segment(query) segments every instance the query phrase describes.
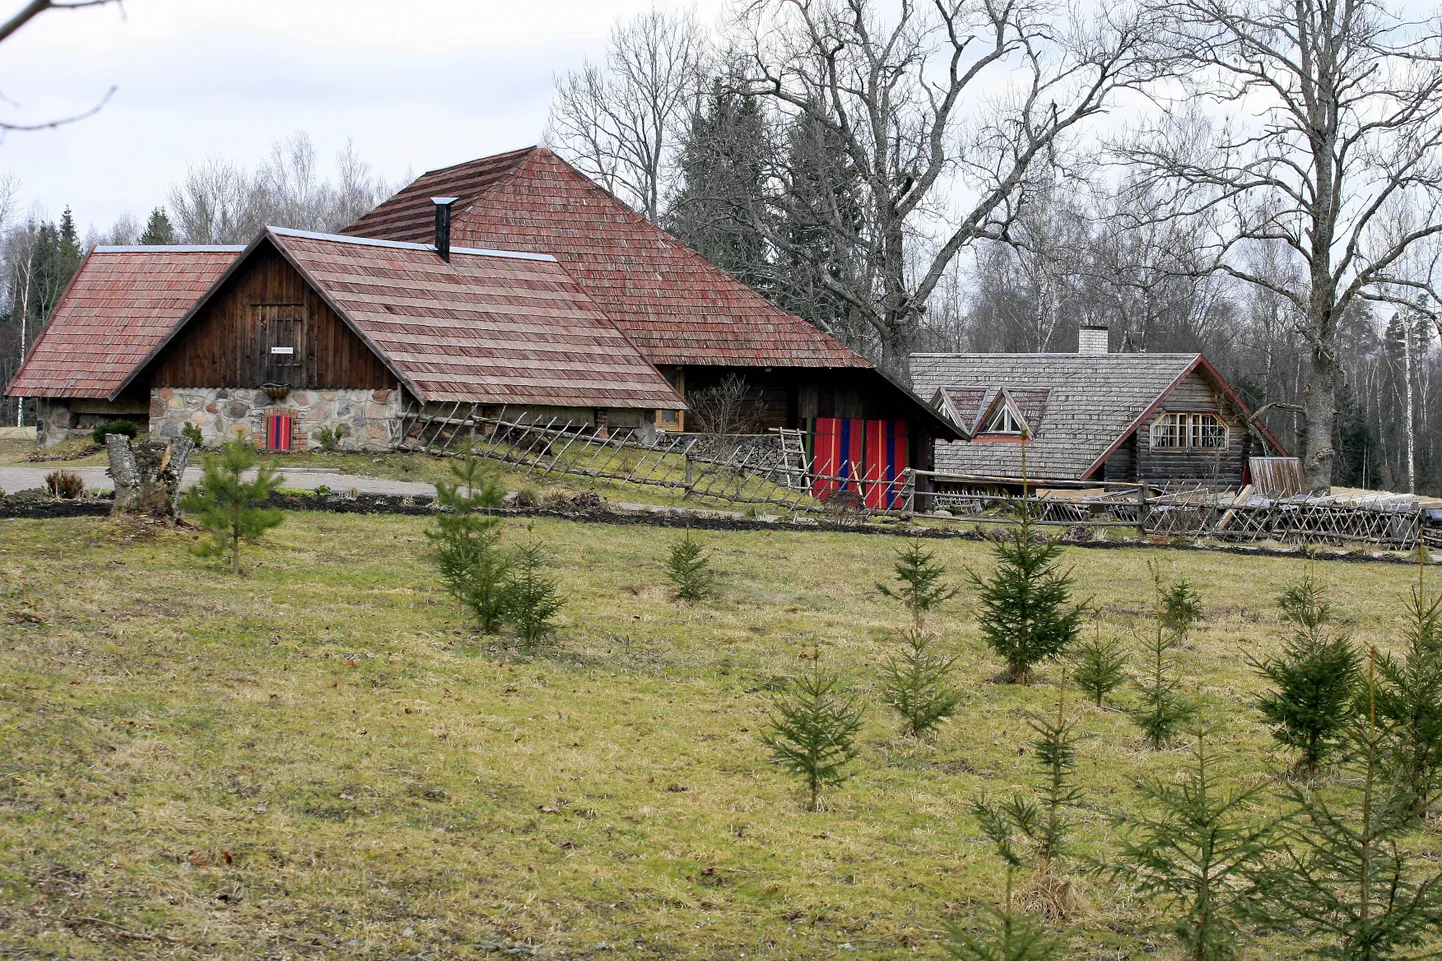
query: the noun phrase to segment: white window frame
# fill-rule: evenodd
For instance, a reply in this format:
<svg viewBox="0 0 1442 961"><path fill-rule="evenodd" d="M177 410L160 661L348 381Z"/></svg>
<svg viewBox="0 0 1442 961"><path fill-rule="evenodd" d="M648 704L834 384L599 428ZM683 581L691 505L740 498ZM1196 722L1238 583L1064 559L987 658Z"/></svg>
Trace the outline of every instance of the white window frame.
<svg viewBox="0 0 1442 961"><path fill-rule="evenodd" d="M999 434L1011 436L1021 436L1025 429L1023 420L1008 402L1003 401L999 409L994 413L981 433L988 434Z"/></svg>
<svg viewBox="0 0 1442 961"><path fill-rule="evenodd" d="M1169 411L1164 413L1153 422L1150 431L1151 448L1155 450L1177 450L1222 451L1228 449L1230 440L1230 428L1218 413L1212 412Z"/></svg>

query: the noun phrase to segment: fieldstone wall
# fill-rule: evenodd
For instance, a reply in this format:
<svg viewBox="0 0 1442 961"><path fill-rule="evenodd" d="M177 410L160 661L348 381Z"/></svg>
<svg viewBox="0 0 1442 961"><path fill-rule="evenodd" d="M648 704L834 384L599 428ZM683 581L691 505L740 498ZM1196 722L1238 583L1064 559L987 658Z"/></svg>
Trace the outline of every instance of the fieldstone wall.
<svg viewBox="0 0 1442 961"><path fill-rule="evenodd" d="M36 398L36 441L42 447L49 447L61 443L69 437L77 419L66 399Z"/></svg>
<svg viewBox="0 0 1442 961"><path fill-rule="evenodd" d="M321 430L341 428L340 449L381 451L394 449L401 437L402 398L399 390L381 389L294 390L277 401L258 389L220 388L154 388L151 393L150 428L153 437L161 440L179 436L186 422L199 426L204 446L215 447L241 433L263 449L265 445L265 417L270 414L292 415L292 449L321 448Z"/></svg>

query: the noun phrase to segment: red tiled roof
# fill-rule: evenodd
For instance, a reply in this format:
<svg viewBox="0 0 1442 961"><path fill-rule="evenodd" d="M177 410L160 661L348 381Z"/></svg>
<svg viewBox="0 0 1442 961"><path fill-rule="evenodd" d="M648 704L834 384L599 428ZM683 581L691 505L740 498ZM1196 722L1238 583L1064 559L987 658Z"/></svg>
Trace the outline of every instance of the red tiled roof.
<svg viewBox="0 0 1442 961"><path fill-rule="evenodd" d="M413 393L423 401L580 407L681 409L685 406L664 378L642 358L552 257L452 247L449 263L422 245L269 228L251 249L272 242Z"/></svg>
<svg viewBox="0 0 1442 961"><path fill-rule="evenodd" d="M125 382L135 366L146 357L235 259L242 247L95 247L82 262L29 355L6 390L7 395L33 397L107 398Z"/></svg>
<svg viewBox="0 0 1442 961"><path fill-rule="evenodd" d="M434 196L453 196L452 233L453 243L552 254L651 363L753 366L870 367L865 359L798 317L781 310L634 211L545 148L532 147L426 173L345 230L349 234L425 243L434 239Z"/></svg>

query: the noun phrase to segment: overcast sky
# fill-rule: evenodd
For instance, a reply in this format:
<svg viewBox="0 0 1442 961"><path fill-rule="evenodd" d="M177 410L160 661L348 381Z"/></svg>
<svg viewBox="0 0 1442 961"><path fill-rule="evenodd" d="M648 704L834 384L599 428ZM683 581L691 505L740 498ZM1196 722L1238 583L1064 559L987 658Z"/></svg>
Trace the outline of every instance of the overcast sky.
<svg viewBox="0 0 1442 961"><path fill-rule="evenodd" d="M544 129L553 75L600 55L615 17L649 9L653 0L126 0L124 7L48 12L0 46L0 116L19 123L47 120L82 112L116 89L98 115L54 130L9 134L0 145L0 169L19 178L23 204L39 201L53 218L69 203L82 227L106 228L124 211L142 219L189 164L213 152L253 166L275 138L296 130L309 132L328 171L331 157L351 137L359 155L391 179L539 141ZM655 0L657 6L693 6L709 22L720 8L720 0ZM6 16L20 0L0 0Z"/></svg>

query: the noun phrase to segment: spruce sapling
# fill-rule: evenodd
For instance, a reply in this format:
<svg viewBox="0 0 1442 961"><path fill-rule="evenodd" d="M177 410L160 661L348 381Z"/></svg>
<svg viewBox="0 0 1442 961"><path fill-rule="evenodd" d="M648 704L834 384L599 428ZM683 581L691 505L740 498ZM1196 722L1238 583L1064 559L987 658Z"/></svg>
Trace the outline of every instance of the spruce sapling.
<svg viewBox="0 0 1442 961"><path fill-rule="evenodd" d="M1126 668L1129 658L1120 641L1114 638L1102 640L1099 624L1096 636L1091 640L1082 643L1075 660L1074 681L1079 689L1098 707L1102 707L1107 697L1127 679Z"/></svg>
<svg viewBox="0 0 1442 961"><path fill-rule="evenodd" d="M512 625L528 650L555 633L555 617L563 605L558 593L558 581L547 573L549 556L543 544L535 540L532 532L532 539L516 550L507 590L506 609Z"/></svg>
<svg viewBox="0 0 1442 961"><path fill-rule="evenodd" d="M845 767L858 753L855 743L861 725L862 711L852 696L844 692L837 675L822 671L818 654L813 655L810 672L794 678L786 691L774 701L772 714L762 740L773 751L773 759L801 776L808 792L807 811L819 811L822 788L842 783L849 775Z"/></svg>
<svg viewBox="0 0 1442 961"><path fill-rule="evenodd" d="M883 701L901 716L904 734L920 739L935 730L941 722L955 714L960 703L960 696L950 681L956 657L943 655L933 650L931 638L921 631L914 629L904 632L901 653L892 656L882 665L880 683Z"/></svg>
<svg viewBox="0 0 1442 961"><path fill-rule="evenodd" d="M666 564L668 578L672 581L675 599L693 601L701 600L713 594L715 577L710 565L710 555L693 536L688 528L682 537L672 542Z"/></svg>
<svg viewBox="0 0 1442 961"><path fill-rule="evenodd" d="M926 616L957 593L957 589L945 583L945 567L936 560L935 553L924 548L919 540L913 539L898 550L894 567L897 583L895 587L880 583L875 586L883 596L902 602L911 617L913 633L921 633Z"/></svg>
<svg viewBox="0 0 1442 961"><path fill-rule="evenodd" d="M1254 899L1252 911L1265 927L1295 936L1310 957L1367 961L1428 956L1410 951L1432 942L1442 922L1442 875L1420 866L1404 840L1412 820L1410 787L1388 776L1389 742L1378 722L1376 671L1379 661L1374 649L1370 654L1363 717L1352 721L1348 739L1347 776L1325 795L1310 786L1293 785L1289 789L1294 806L1292 838L1284 847L1284 859L1260 877L1260 898Z"/></svg>
<svg viewBox="0 0 1442 961"><path fill-rule="evenodd" d="M1175 931L1190 961L1222 961L1235 957L1242 942L1241 922L1253 888L1252 881L1276 849L1276 825L1250 816L1248 809L1261 787L1233 791L1223 788L1209 767L1206 739L1209 732L1198 720L1190 768L1181 784L1152 779L1138 781L1135 788L1149 811L1118 819L1126 833L1113 874L1132 883L1144 898L1166 902L1173 917Z"/></svg>
<svg viewBox="0 0 1442 961"><path fill-rule="evenodd" d="M1173 650L1184 642L1200 613L1199 597L1183 579L1169 586L1163 582L1159 567L1150 563L1153 584L1154 626L1147 643L1148 673L1135 680L1142 705L1131 713L1152 748L1159 748L1170 742L1179 730L1194 716L1194 705L1180 693L1180 683L1173 675L1171 657Z"/></svg>
<svg viewBox="0 0 1442 961"><path fill-rule="evenodd" d="M1005 891L1003 908L988 907L989 923L984 927L963 927L955 922L949 925L948 955L959 961L1059 961L1063 956L1064 942L1048 932L1036 918L1015 906L1013 890L1013 865L1007 864L1005 871Z"/></svg>
<svg viewBox="0 0 1442 961"><path fill-rule="evenodd" d="M229 553L232 574L240 574L240 544L246 541L255 542L267 531L283 522L283 513L277 509L262 507L263 502L282 484L283 477L270 466L258 467L254 480L247 481L241 476L256 463L256 451L247 439L238 438L223 444L219 455L206 455L203 460L201 482L184 494L181 505L197 526L211 533L211 538L197 547L194 552L200 556L223 556Z"/></svg>
<svg viewBox="0 0 1442 961"><path fill-rule="evenodd" d="M1424 569L1419 563L1418 582L1411 593L1405 642L1401 658L1383 654L1377 659L1376 711L1379 722L1388 730L1388 772L1406 787L1411 814L1421 816L1442 786L1442 595L1430 598L1425 591Z"/></svg>
<svg viewBox="0 0 1442 961"><path fill-rule="evenodd" d="M1301 753L1296 766L1310 779L1316 776L1319 765L1334 752L1354 710L1361 663L1359 654L1346 634L1328 631L1331 609L1310 572L1302 581L1284 591L1278 602L1293 631L1280 656L1252 663L1259 674L1274 686L1259 697L1257 706L1272 729L1273 737L1280 743Z"/></svg>
<svg viewBox="0 0 1442 961"><path fill-rule="evenodd" d="M437 501L447 512L437 514L432 528L425 532L432 545L432 557L447 588L474 617L482 633L494 633L503 621L508 600L509 563L500 550L501 533L498 519L491 512L502 503L504 495L497 471L487 469L473 455L450 465L452 477L437 484Z"/></svg>
<svg viewBox="0 0 1442 961"><path fill-rule="evenodd" d="M971 571L968 575L979 593L981 608L978 618L986 643L1005 663L1004 679L1009 683L1029 684L1036 664L1061 656L1076 638L1080 630L1085 608L1071 604L1072 574L1061 569L1062 546L1056 538L1039 538L1023 497L1022 520L1015 531L994 542L992 549L997 565L986 579Z"/></svg>

